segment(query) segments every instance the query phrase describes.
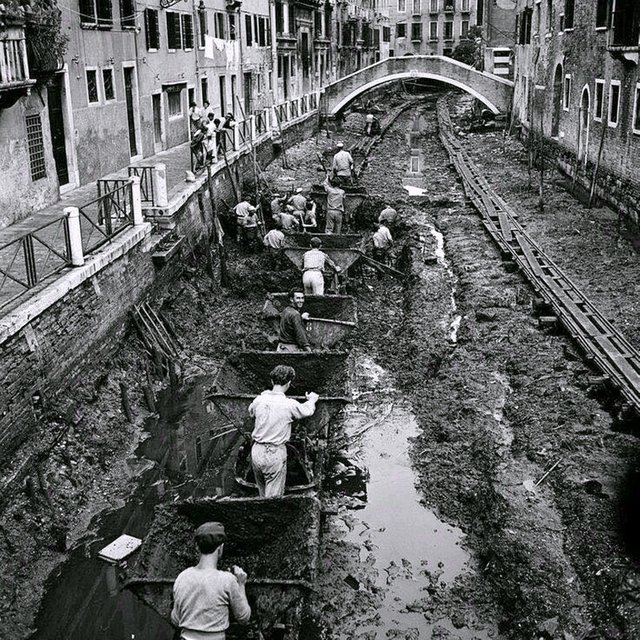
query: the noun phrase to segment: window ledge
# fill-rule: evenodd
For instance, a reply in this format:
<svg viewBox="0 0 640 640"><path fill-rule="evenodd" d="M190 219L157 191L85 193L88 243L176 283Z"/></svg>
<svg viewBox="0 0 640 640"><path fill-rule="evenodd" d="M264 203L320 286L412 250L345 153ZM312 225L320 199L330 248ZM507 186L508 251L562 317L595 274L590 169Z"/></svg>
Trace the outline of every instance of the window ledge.
<svg viewBox="0 0 640 640"><path fill-rule="evenodd" d="M565 28L564 31L565 33L569 33L573 32L575 28L573 27L569 27L571 28Z"/></svg>
<svg viewBox="0 0 640 640"><path fill-rule="evenodd" d="M636 135L640 136L640 129L632 129L633 134Z"/></svg>
<svg viewBox="0 0 640 640"><path fill-rule="evenodd" d="M605 26L603 27L597 27L596 26L595 31L600 32L604 32L608 30L609 29Z"/></svg>
<svg viewBox="0 0 640 640"><path fill-rule="evenodd" d="M594 116L593 121L594 119L594 122L602 123L603 120L602 117L598 117Z"/></svg>
<svg viewBox="0 0 640 640"><path fill-rule="evenodd" d="M150 53L154 53L158 52L158 49L156 48L150 48L152 49L147 49L147 52Z"/></svg>
<svg viewBox="0 0 640 640"><path fill-rule="evenodd" d="M184 117L183 114L180 114L176 115L168 116L168 120L170 121L174 121L180 119Z"/></svg>
<svg viewBox="0 0 640 640"><path fill-rule="evenodd" d="M412 39L411 41L412 43L416 43L418 44L422 42L422 40L420 39Z"/></svg>
<svg viewBox="0 0 640 640"><path fill-rule="evenodd" d="M618 122L608 122L608 127L614 129L618 127Z"/></svg>

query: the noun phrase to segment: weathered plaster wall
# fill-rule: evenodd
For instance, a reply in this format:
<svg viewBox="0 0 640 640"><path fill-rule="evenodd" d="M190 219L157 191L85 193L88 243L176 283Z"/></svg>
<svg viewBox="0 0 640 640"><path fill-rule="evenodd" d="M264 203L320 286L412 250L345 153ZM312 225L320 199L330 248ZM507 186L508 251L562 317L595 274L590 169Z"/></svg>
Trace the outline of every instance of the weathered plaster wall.
<svg viewBox="0 0 640 640"><path fill-rule="evenodd" d="M46 99L46 91L32 93L29 97L21 98L12 108L0 110L0 228L8 225L54 202L58 197L58 181L51 149L50 132ZM35 181L31 179L25 116L40 114L45 154L46 176Z"/></svg>

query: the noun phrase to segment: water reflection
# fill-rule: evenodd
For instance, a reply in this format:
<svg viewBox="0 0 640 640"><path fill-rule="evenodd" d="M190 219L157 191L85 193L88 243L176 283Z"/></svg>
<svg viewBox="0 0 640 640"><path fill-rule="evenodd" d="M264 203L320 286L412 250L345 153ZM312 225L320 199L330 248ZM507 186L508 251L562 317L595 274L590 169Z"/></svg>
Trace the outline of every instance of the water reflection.
<svg viewBox="0 0 640 640"><path fill-rule="evenodd" d="M159 402L161 417L149 420L146 427L150 435L137 450L135 460L130 461L134 486L128 500L121 508L102 514L93 519L86 537L71 551L68 559L48 580L44 597L36 619L36 629L31 640L112 640L120 638L142 640L171 640L174 629L156 613L144 605L131 592L122 589L122 571L97 559L98 551L123 533L143 538L152 523L155 506L163 501L202 495L232 495L236 490L231 451L240 445L243 439L227 418L210 402L206 400L212 381L210 375L194 381L187 392L178 398L168 394Z"/></svg>

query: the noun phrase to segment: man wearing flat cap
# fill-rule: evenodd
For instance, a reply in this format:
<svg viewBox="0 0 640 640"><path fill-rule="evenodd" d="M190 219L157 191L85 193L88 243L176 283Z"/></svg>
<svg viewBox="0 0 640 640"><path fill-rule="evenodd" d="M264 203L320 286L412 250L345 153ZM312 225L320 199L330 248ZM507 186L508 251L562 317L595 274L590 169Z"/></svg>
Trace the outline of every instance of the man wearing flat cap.
<svg viewBox="0 0 640 640"><path fill-rule="evenodd" d="M229 616L230 610L237 622L244 623L249 620L251 613L245 590L247 574L237 566L232 566L232 572L218 570L218 564L222 555L225 538L224 526L218 522L207 522L196 528L195 541L200 553L200 558L198 564L181 572L176 579L173 588L174 604L171 616L172 623L180 628L180 640L225 640L225 632L229 625Z"/></svg>

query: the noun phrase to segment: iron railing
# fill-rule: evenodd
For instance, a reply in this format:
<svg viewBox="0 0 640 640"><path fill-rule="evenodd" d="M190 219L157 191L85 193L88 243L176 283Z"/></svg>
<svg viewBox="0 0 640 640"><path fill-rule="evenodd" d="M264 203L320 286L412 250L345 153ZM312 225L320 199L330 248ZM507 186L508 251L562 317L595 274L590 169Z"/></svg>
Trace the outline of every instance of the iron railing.
<svg viewBox="0 0 640 640"><path fill-rule="evenodd" d="M50 220L36 229L0 245L0 309L12 302L25 292L31 289L48 277L71 265L71 252L67 217L63 215Z"/></svg>
<svg viewBox="0 0 640 640"><path fill-rule="evenodd" d="M8 88L30 83L29 71L27 59L24 31L23 27L14 27L12 26L7 28L0 41L0 89Z"/></svg>
<svg viewBox="0 0 640 640"><path fill-rule="evenodd" d="M136 176L140 178L141 203L146 205L155 206L154 173L154 166L128 166L128 173L129 177Z"/></svg>
<svg viewBox="0 0 640 640"><path fill-rule="evenodd" d="M115 189L105 192L97 198L79 208L83 251L85 255L97 249L109 241L120 232L134 223L133 216L132 183L127 180L119 180L122 184Z"/></svg>

